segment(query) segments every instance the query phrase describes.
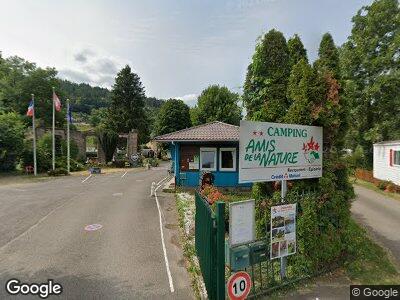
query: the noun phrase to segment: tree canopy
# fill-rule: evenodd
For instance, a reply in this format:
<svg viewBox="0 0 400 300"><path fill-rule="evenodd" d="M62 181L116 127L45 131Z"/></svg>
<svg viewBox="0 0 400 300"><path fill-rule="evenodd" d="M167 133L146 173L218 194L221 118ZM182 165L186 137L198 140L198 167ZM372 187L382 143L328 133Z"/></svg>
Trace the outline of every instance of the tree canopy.
<svg viewBox="0 0 400 300"><path fill-rule="evenodd" d="M0 171L7 171L14 170L17 160L17 159L22 152L24 144L24 138L25 128L20 116L13 112L5 113L0 112Z"/></svg>
<svg viewBox="0 0 400 300"><path fill-rule="evenodd" d="M192 119L194 122L193 126L214 121L219 121L235 125L239 125L241 117L241 110L238 105L239 95L230 91L226 86L212 85L203 90L198 99L197 106L192 112Z"/></svg>
<svg viewBox="0 0 400 300"><path fill-rule="evenodd" d="M288 40L289 58L290 66L291 70L295 64L296 65L301 59L306 60L304 61L308 63L307 52L300 38L296 33L293 37Z"/></svg>
<svg viewBox="0 0 400 300"><path fill-rule="evenodd" d="M369 6L363 6L352 19L353 27L348 41L343 45L341 53L341 68L346 97L350 103L351 110L350 115L352 125L347 138L347 146L354 149L359 145L364 149L370 168L372 164L372 144L377 141L400 139L400 9L398 0L376 0Z"/></svg>
<svg viewBox="0 0 400 300"><path fill-rule="evenodd" d="M189 108L182 100L170 99L164 102L159 111L158 114L155 127L156 135L160 135L169 133L190 127L191 123L190 117Z"/></svg>
<svg viewBox="0 0 400 300"><path fill-rule="evenodd" d="M339 52L336 46L330 33L325 33L322 38L320 43L318 52L319 58L315 61L314 66L322 72L330 71L335 78L340 78L339 56Z"/></svg>
<svg viewBox="0 0 400 300"><path fill-rule="evenodd" d="M286 94L288 79L290 73L289 50L286 40L282 33L274 29L263 36L258 43L250 65L249 65L244 86L243 101L247 111L248 118L260 121L281 121L287 109L288 105Z"/></svg>

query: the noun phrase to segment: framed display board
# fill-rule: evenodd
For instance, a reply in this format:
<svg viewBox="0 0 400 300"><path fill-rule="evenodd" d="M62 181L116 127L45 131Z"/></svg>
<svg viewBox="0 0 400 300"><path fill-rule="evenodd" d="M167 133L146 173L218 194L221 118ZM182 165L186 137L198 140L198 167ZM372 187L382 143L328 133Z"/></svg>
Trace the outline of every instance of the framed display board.
<svg viewBox="0 0 400 300"><path fill-rule="evenodd" d="M251 242L255 240L255 199L235 202L229 204L229 240L230 246L234 246Z"/></svg>
<svg viewBox="0 0 400 300"><path fill-rule="evenodd" d="M296 253L296 204L284 204L286 205L272 206L271 209L271 239L270 259L285 257Z"/></svg>

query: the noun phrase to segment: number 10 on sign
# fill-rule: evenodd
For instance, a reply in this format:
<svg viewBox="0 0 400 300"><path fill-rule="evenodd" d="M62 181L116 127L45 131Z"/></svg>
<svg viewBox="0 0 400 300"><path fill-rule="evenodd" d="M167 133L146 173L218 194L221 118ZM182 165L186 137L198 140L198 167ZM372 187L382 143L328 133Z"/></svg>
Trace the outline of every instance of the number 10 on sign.
<svg viewBox="0 0 400 300"><path fill-rule="evenodd" d="M250 275L246 272L241 271L234 274L228 279L227 286L228 295L231 300L240 300L245 299L248 295L250 291L251 287L251 279Z"/></svg>

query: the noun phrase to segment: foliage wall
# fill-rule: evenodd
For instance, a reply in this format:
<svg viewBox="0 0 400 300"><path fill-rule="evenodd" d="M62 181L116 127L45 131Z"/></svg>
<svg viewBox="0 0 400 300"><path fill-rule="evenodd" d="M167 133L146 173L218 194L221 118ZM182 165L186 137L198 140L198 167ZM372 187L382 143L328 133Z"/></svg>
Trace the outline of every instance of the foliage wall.
<svg viewBox="0 0 400 300"><path fill-rule="evenodd" d="M291 259L296 267L312 272L324 265L335 262L344 257L347 251L347 235L350 216L350 201L354 192L348 181L348 174L346 165L342 160L340 153L343 145L344 135L347 125L348 104L342 96L340 80L338 51L329 33L324 35L320 44L319 57L313 66L309 64L300 39L297 35L287 43L282 33L272 29L260 39L248 69L243 97L248 113L248 118L252 120L290 123L323 127L324 148L323 161L323 174L322 178L294 181L289 182L287 201L299 201L298 232L298 251L302 254ZM260 183L253 186L253 195L257 202L257 231L260 237L265 235L268 227L270 207L281 202L279 188L271 183ZM294 195L302 194L310 189L314 192L300 198Z"/></svg>

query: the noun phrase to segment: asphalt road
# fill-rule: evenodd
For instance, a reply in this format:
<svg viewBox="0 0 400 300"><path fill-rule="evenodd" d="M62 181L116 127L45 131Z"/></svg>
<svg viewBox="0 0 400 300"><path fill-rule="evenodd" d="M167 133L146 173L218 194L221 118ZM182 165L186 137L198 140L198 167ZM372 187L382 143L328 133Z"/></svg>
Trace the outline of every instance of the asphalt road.
<svg viewBox="0 0 400 300"><path fill-rule="evenodd" d="M352 206L352 213L356 220L363 224L377 241L389 250L399 267L400 265L400 201L398 200L387 197L376 192L358 185L354 185L354 189L357 196Z"/></svg>
<svg viewBox="0 0 400 300"><path fill-rule="evenodd" d="M5 282L13 277L28 283L40 283L52 279L63 286L63 294L57 299L192 299L189 276L186 271L180 246L176 212L173 195L158 191L167 257L169 261L174 292L171 291L161 240L159 214L155 200L149 197L151 182L157 182L166 176L166 170L157 170L130 172L123 176L124 172L105 175L95 175L83 182L84 177L76 176L61 178L39 183L0 186L0 299L38 299L38 297L10 296L5 292ZM86 231L84 227L91 224L102 224L102 228L95 231Z"/></svg>

